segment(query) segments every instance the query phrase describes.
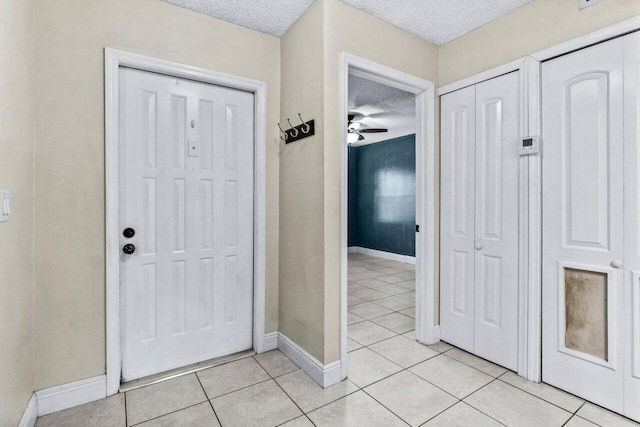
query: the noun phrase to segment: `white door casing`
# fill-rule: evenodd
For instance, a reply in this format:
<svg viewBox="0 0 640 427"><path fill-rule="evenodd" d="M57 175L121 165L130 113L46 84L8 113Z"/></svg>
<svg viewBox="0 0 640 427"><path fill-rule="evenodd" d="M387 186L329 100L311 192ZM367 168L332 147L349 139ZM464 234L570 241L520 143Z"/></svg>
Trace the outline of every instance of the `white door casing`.
<svg viewBox="0 0 640 427"><path fill-rule="evenodd" d="M442 339L473 353L515 370L518 364L518 216L519 159L518 152L519 112L518 108L519 82L516 72L447 94L441 98L442 135L441 158L441 331Z"/></svg>
<svg viewBox="0 0 640 427"><path fill-rule="evenodd" d="M476 85L476 130L475 263L475 297L474 354L513 370L518 369L518 244L519 160L518 147L519 119L518 106L519 86L518 73L511 73Z"/></svg>
<svg viewBox="0 0 640 427"><path fill-rule="evenodd" d="M250 348L252 344L253 242L253 159L254 101L252 93L131 69L120 68L120 225L136 229L136 235L130 240L121 235L121 245L132 243L138 247L133 255L121 254L121 315L123 379L129 380Z"/></svg>
<svg viewBox="0 0 640 427"><path fill-rule="evenodd" d="M618 412L623 411L623 359L620 345L623 327L623 106L623 39L617 39L543 63L542 88L543 137L545 141L543 166L543 380L551 384ZM599 311L598 322L584 316Z"/></svg>
<svg viewBox="0 0 640 427"><path fill-rule="evenodd" d="M475 86L471 86L441 97L441 214L440 218L441 264L440 273L441 293L440 326L442 339L472 353L474 338L475 264L474 258L475 220L476 117L475 110Z"/></svg>
<svg viewBox="0 0 640 427"><path fill-rule="evenodd" d="M624 263L625 269L624 318L631 322L631 327L622 328L624 336L625 371L624 386L624 413L628 416L640 421L640 360L640 202L640 31L624 37L625 62L624 67L624 146L625 158L624 171L625 187L624 201L625 217L624 221L625 233L625 250Z"/></svg>

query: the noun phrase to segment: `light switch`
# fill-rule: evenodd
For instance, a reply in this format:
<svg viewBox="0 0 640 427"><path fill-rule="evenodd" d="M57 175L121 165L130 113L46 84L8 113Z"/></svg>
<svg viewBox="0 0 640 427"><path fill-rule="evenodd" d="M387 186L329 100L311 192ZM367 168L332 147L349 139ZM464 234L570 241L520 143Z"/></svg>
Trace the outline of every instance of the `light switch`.
<svg viewBox="0 0 640 427"><path fill-rule="evenodd" d="M11 211L10 206L10 194L8 190L0 190L0 223L7 222L9 215Z"/></svg>

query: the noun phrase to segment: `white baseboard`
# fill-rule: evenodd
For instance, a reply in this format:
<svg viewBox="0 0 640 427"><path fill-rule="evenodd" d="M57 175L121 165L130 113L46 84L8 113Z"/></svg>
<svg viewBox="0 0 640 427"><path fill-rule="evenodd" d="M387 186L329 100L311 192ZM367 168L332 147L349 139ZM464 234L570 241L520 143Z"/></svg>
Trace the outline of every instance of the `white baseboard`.
<svg viewBox="0 0 640 427"><path fill-rule="evenodd" d="M37 399L35 393L33 393L26 407L22 417L18 426L19 427L34 427L38 416L38 406Z"/></svg>
<svg viewBox="0 0 640 427"><path fill-rule="evenodd" d="M55 412L87 403L107 397L106 382L106 375L94 377L34 392L37 399L37 415L40 416Z"/></svg>
<svg viewBox="0 0 640 427"><path fill-rule="evenodd" d="M302 348L283 334L279 332L278 337L278 349L289 358L308 375L321 386L325 388L337 383L341 381L341 363L339 360L326 365L323 364Z"/></svg>
<svg viewBox="0 0 640 427"><path fill-rule="evenodd" d="M348 253L361 253L367 255L409 264L416 264L415 257L398 254L366 248L354 246L348 248Z"/></svg>
<svg viewBox="0 0 640 427"><path fill-rule="evenodd" d="M436 342L440 341L441 337L440 325L436 325L438 326L434 326L433 331L433 335L432 335L435 342Z"/></svg>
<svg viewBox="0 0 640 427"><path fill-rule="evenodd" d="M274 332L266 333L264 338L263 347L264 352L274 350L278 348L278 331Z"/></svg>

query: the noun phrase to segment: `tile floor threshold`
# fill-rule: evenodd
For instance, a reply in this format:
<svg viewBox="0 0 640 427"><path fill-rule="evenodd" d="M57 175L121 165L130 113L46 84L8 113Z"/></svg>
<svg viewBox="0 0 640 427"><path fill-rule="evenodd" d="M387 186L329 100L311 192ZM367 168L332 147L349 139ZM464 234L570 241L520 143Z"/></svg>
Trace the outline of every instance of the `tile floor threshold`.
<svg viewBox="0 0 640 427"><path fill-rule="evenodd" d="M244 358L256 355L255 351L252 349L211 359L157 374L126 382L120 384L119 393L123 393L179 377L235 361Z"/></svg>
<svg viewBox="0 0 640 427"><path fill-rule="evenodd" d="M510 426L515 427L631 427L640 425L630 420L549 385L526 381L515 373L443 342L425 346L416 342L412 307L406 307L402 300L411 300L413 283L410 266L356 254L349 254L349 265L351 276L349 298L356 303L349 306L352 321L348 328L348 379L324 390L278 350L247 357L121 393L111 397L39 418L35 427L221 427L392 427L396 426L447 427L457 426L484 427Z"/></svg>

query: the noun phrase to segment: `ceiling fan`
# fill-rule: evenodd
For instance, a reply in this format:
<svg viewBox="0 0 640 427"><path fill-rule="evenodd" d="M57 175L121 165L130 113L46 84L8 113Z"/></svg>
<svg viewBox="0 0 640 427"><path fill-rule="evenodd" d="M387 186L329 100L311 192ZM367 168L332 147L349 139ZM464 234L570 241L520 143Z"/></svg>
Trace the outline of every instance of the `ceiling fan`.
<svg viewBox="0 0 640 427"><path fill-rule="evenodd" d="M388 129L384 128L362 128L362 123L354 120L357 116L354 114L348 114L348 136L347 138L348 144L352 144L356 142L364 140L365 138L363 134L366 133L381 133L388 132Z"/></svg>

